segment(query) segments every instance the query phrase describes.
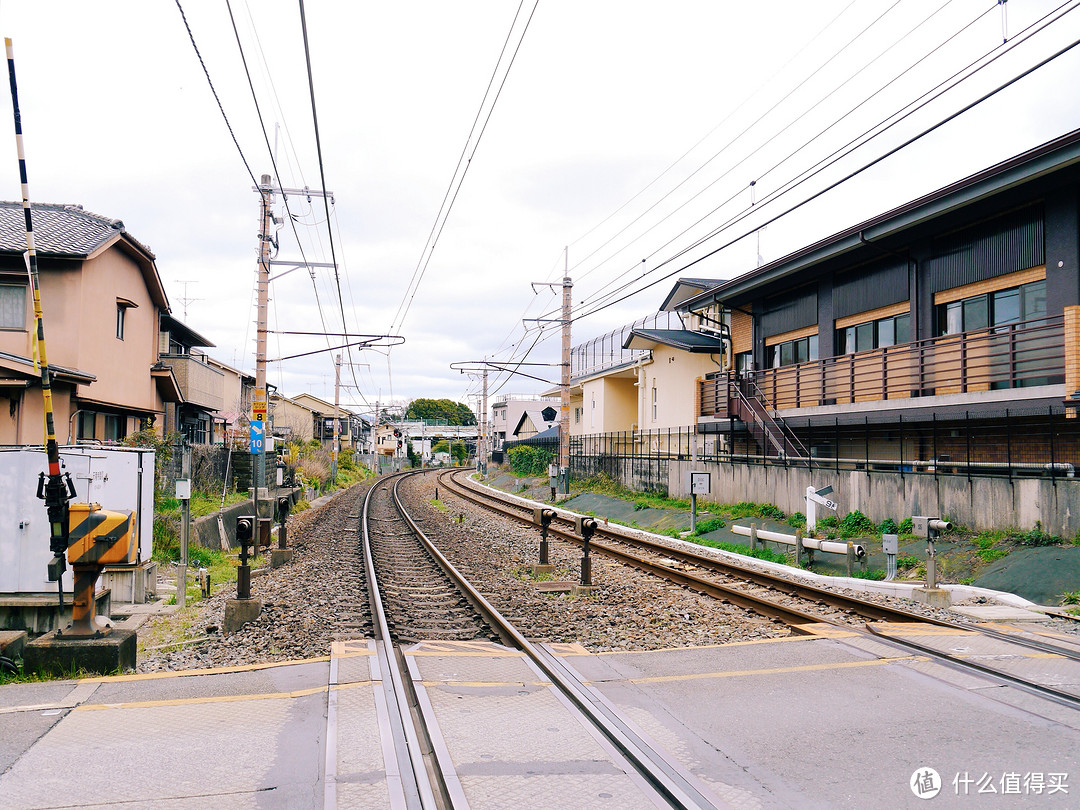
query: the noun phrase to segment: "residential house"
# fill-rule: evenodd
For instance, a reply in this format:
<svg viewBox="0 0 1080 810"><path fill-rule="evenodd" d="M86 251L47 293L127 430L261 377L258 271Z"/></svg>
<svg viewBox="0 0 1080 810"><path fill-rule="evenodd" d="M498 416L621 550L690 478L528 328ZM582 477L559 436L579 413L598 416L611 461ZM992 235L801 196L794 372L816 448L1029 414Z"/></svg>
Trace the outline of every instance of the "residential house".
<svg viewBox="0 0 1080 810"><path fill-rule="evenodd" d="M489 429L492 441L492 449L499 452L507 440L513 440L514 429L520 420L522 415L528 410L542 410L547 407L558 407L559 400L558 396L539 397L532 395L508 394L495 400L490 408L492 417Z"/></svg>
<svg viewBox="0 0 1080 810"><path fill-rule="evenodd" d="M129 234L122 222L86 211L79 205L33 204L32 210L40 279L46 355L55 373L53 395L54 421L59 442L81 439L120 440L127 434L158 423L164 412L164 399L177 393L174 379L150 372L158 361L159 318L171 310L151 251ZM0 443L40 443L43 439L40 375L33 367L35 337L33 303L28 281L23 209L21 203L0 201L0 397L8 402L0 421Z"/></svg>
<svg viewBox="0 0 1080 810"><path fill-rule="evenodd" d="M276 393L270 395L269 403L271 430L271 434L286 441L296 441L305 442L313 439L315 423L317 415L311 408L294 399Z"/></svg>
<svg viewBox="0 0 1080 810"><path fill-rule="evenodd" d="M687 438L665 456L664 484L671 493L684 492L685 459L743 469L715 477L726 500L772 500L788 511L802 510L807 486L831 485L842 510L859 509L874 518L946 513L971 527L1038 525L1051 532L1073 537L1080 528L1080 491L1075 473L1080 461L1080 337L1080 129L814 243L783 258L703 289L699 279L675 284L664 309L679 315L688 334L684 339L636 328L622 345L627 349L651 347L654 368L662 345L691 357L697 340L716 340L715 367L702 361L695 384L671 392L696 407ZM646 371L646 402L651 402L652 384ZM624 370L644 360L621 358ZM666 389L662 381L656 387L660 405Z"/></svg>
<svg viewBox="0 0 1080 810"><path fill-rule="evenodd" d="M214 422L219 426L215 431L215 443L220 437L223 442L246 445L249 440L248 426L255 385L255 376L242 371L213 358L207 357L206 361L209 366L222 373L222 407L214 415Z"/></svg>
<svg viewBox="0 0 1080 810"><path fill-rule="evenodd" d="M558 415L558 410L550 405L541 409L530 409L522 413L511 434L511 440L516 441L534 437L538 434L557 425Z"/></svg>
<svg viewBox="0 0 1080 810"><path fill-rule="evenodd" d="M335 405L312 395L305 393L292 397L293 401L311 410L312 414L312 437L317 439L329 448L333 441L334 431L335 411L338 419L338 439L340 449L352 451L357 448L361 432L361 423L359 417L351 411L343 407Z"/></svg>
<svg viewBox="0 0 1080 810"><path fill-rule="evenodd" d="M161 426L163 431L176 431L184 435L192 444L210 444L216 441L214 429L215 416L224 410L224 371L211 362L202 349L214 346L211 342L169 314L163 314L160 320L159 343L159 361L151 371L156 380L168 374L173 378L168 384L170 392L175 385L175 396L165 395L165 411Z"/></svg>

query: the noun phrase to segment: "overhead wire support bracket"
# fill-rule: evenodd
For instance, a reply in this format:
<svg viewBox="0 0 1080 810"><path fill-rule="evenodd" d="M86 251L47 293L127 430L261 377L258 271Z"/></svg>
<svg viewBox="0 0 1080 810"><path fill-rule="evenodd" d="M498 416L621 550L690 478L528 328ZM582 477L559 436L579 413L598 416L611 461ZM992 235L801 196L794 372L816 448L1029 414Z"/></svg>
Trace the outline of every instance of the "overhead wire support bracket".
<svg viewBox="0 0 1080 810"><path fill-rule="evenodd" d="M330 268L337 269L337 264L333 262L312 262L289 260L270 260L266 263L270 266L288 266L290 269L269 278L268 281L274 281L298 269L305 268Z"/></svg>
<svg viewBox="0 0 1080 810"><path fill-rule="evenodd" d="M536 366L559 367L563 364L556 363L514 363L512 367L489 361L459 361L450 365L452 370L457 370L463 374L472 373L470 374L482 373L486 367L513 375L521 376L550 385L557 385L558 383L515 370L522 366ZM480 366L475 368L461 367L463 366Z"/></svg>
<svg viewBox="0 0 1080 810"><path fill-rule="evenodd" d="M357 346L364 348L391 347L401 345L405 342L404 336L390 335L369 335L363 340L352 341L339 345L282 357L265 361L269 362L280 362L330 351L334 351ZM376 341L383 339L395 341L376 345Z"/></svg>

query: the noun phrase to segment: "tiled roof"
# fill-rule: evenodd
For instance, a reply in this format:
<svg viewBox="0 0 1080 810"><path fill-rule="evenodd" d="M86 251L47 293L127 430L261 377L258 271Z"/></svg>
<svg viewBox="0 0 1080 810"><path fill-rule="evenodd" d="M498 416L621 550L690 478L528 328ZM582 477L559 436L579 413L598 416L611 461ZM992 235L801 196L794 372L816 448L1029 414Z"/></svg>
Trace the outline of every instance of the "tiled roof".
<svg viewBox="0 0 1080 810"><path fill-rule="evenodd" d="M39 203L31 203L36 250L42 255L87 257L119 234L126 234L128 239L153 258L153 254L128 234L122 221L105 217L85 210L79 205ZM0 252L24 253L26 249L25 221L21 202L0 201Z"/></svg>

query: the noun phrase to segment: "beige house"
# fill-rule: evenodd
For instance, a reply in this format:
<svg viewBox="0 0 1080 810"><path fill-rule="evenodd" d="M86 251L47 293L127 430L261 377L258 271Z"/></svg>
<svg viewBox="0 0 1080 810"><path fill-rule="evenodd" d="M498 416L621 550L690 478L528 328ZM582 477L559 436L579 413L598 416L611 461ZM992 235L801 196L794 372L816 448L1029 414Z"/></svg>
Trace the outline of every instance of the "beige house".
<svg viewBox="0 0 1080 810"><path fill-rule="evenodd" d="M228 441L244 443L248 441L248 429L251 405L255 383L255 377L220 361L207 356L206 361L208 365L222 374L222 406L214 415L214 422L220 426L215 429L215 442L221 437Z"/></svg>
<svg viewBox="0 0 1080 810"><path fill-rule="evenodd" d="M308 441L312 439L316 414L312 408L294 399L271 393L269 400L270 416L273 435L288 441Z"/></svg>
<svg viewBox="0 0 1080 810"><path fill-rule="evenodd" d="M658 313L574 347L572 351L570 401L570 432L572 436L684 427L695 422L697 385L707 374L728 368L730 356L725 354L719 327L714 334L686 329L675 313ZM687 280L693 286L698 280ZM557 388L544 393L557 393Z"/></svg>
<svg viewBox="0 0 1080 810"><path fill-rule="evenodd" d="M150 370L158 361L159 317L170 310L152 252L128 234L122 222L88 212L75 205L33 204L33 216L39 267L47 356L51 367L55 365L54 418L59 442L80 439L117 440L141 428L157 424L164 412L163 398L176 396L175 378L168 374L153 375ZM7 400L0 416L0 444L40 443L43 439L40 374L34 370L34 313L24 254L26 249L22 204L0 201L0 398Z"/></svg>
<svg viewBox="0 0 1080 810"><path fill-rule="evenodd" d="M334 404L304 392L291 399L312 412L312 438L318 439L328 448L333 441L335 408ZM339 406L335 410L339 421L338 438L341 450L354 449L360 433L359 417L346 408Z"/></svg>
<svg viewBox="0 0 1080 810"><path fill-rule="evenodd" d="M159 362L152 371L155 378L163 378L165 368L171 373L176 385L175 396L166 396L164 419L161 423L162 431L179 431L193 444L210 444L220 439L215 433L215 415L224 410L224 372L213 364L201 349L215 345L170 315L164 314L161 318L159 337Z"/></svg>

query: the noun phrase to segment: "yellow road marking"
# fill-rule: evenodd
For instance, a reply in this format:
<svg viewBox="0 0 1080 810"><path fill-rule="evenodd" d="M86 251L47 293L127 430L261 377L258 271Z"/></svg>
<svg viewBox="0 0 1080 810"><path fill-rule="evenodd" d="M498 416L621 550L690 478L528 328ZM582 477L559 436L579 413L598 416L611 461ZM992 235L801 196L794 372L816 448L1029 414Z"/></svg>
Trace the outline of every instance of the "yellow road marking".
<svg viewBox="0 0 1080 810"><path fill-rule="evenodd" d="M665 652L677 652L689 650L706 650L748 645L775 643L780 642L811 641L824 636L804 635L778 637L748 640L719 644L669 648L661 648L649 650L602 651L594 654L599 656L610 655L623 655Z"/></svg>
<svg viewBox="0 0 1080 810"><path fill-rule="evenodd" d="M330 660L330 656L321 656L313 658L292 660L268 663L200 669L130 674L123 675L103 676L80 679L76 683L100 683L151 680L156 679L224 674L253 671L277 667L326 662Z"/></svg>
<svg viewBox="0 0 1080 810"><path fill-rule="evenodd" d="M282 699L294 699L327 692L328 686L321 686L287 692L255 694L209 696L185 698L127 702L112 704L84 704L74 708L73 711L97 711L109 709L151 708L236 702ZM328 687L334 691L340 691L365 686L369 686L373 683L371 680Z"/></svg>
<svg viewBox="0 0 1080 810"><path fill-rule="evenodd" d="M764 669L744 670L665 676L659 676L628 679L630 683L640 684L645 683L656 683L691 680L705 678L719 678L755 675L766 675L834 669L854 668L908 661L928 661L929 658L922 656L905 656L903 657L825 664L818 664Z"/></svg>

